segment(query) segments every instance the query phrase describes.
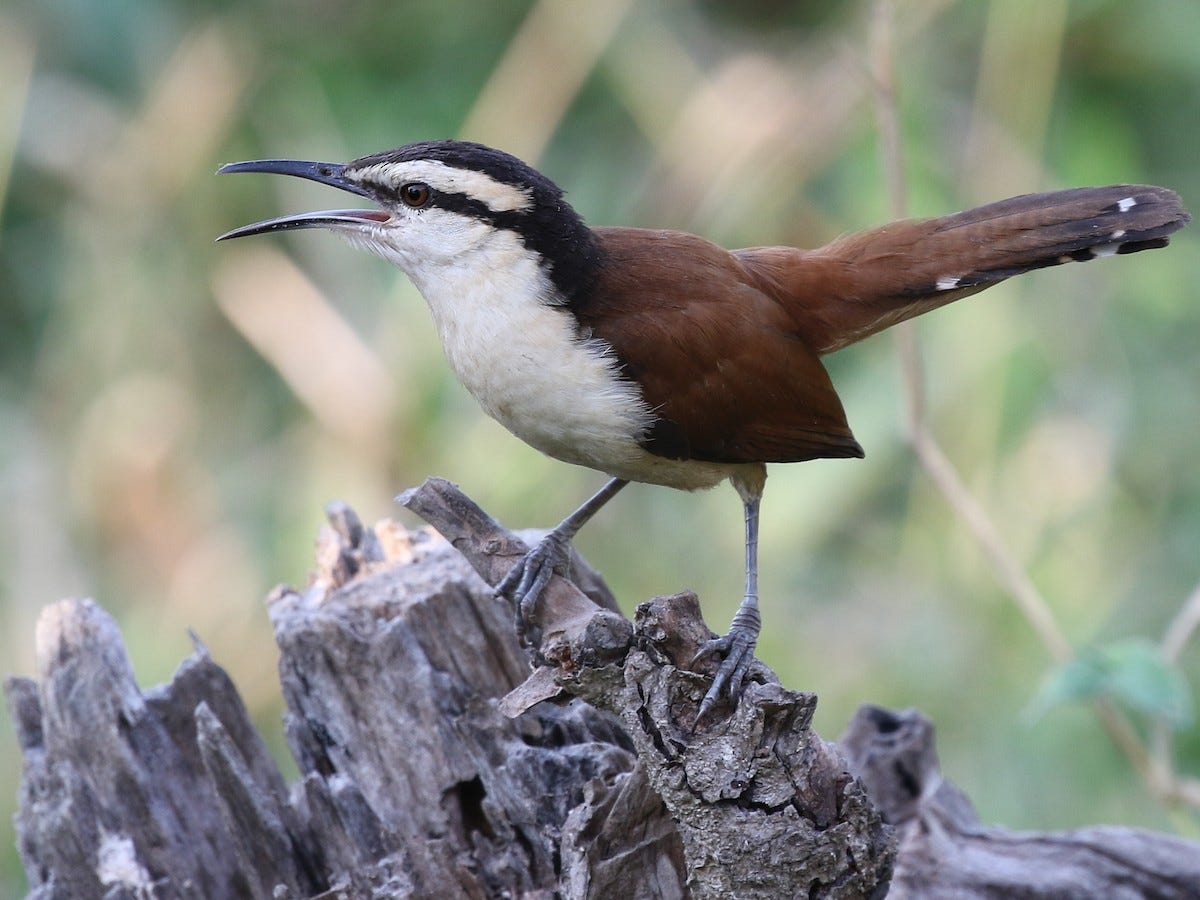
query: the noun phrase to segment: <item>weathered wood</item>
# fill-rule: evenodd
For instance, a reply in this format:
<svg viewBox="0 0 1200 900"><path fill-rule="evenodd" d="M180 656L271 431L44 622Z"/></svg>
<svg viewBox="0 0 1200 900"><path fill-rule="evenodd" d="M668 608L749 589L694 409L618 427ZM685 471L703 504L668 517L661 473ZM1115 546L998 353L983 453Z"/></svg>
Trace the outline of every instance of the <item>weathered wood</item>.
<svg viewBox="0 0 1200 900"><path fill-rule="evenodd" d="M1194 900L1200 896L1200 844L1135 828L1100 826L1060 832L1015 832L981 825L969 798L942 777L936 753L933 723L914 710L894 713L875 706L861 706L840 742L876 804L898 831L899 851L890 897L899 900L922 898L1025 898L1029 900L1094 900Z"/></svg>
<svg viewBox="0 0 1200 900"><path fill-rule="evenodd" d="M518 640L512 610L489 589L525 547L446 482L431 481L402 497L450 539L389 524L364 529L350 510L336 505L318 545L318 571L305 590L278 589L267 602L279 649L287 737L302 776L289 790L229 680L199 643L168 686L138 690L114 621L91 601L65 601L47 609L38 624L38 676L5 685L25 760L17 826L32 897L523 898L854 897L896 897L1200 896L1200 847L1174 838L1124 828L1023 835L980 826L964 797L940 779L929 724L915 715L863 708L842 742L847 756L811 731L814 696L787 690L761 665L740 704L694 720L708 677L687 669L696 646L709 635L692 594L658 598L640 606L634 624L619 616L603 583L578 560L571 575L589 586L587 596L557 576L539 610L535 674Z"/></svg>
<svg viewBox="0 0 1200 900"><path fill-rule="evenodd" d="M297 896L309 896L319 885L304 864L319 857L303 832L290 832L284 782L228 678L201 646L183 663L171 684L143 693L137 687L114 620L93 603L85 600L61 602L44 610L37 627L38 681L11 678L6 686L25 759L16 828L33 898L125 897L270 897L275 884L285 885ZM271 857L269 868L246 864L243 835L230 826L229 811L244 798L256 808L246 812L278 826L269 839L295 844L284 857ZM219 717L221 752L238 760L237 773L207 767L205 743L198 740L196 709L203 710L201 730Z"/></svg>
<svg viewBox="0 0 1200 900"><path fill-rule="evenodd" d="M631 647L625 631L612 627L612 614L589 602L567 579L555 577L534 618L543 639L539 657L554 667L558 684L619 717L634 743L649 782L676 822L687 862L688 886L695 897L867 897L886 890L893 853L891 834L838 753L810 729L816 696L788 691L760 664L753 672L763 683L751 682L734 710L723 707L705 723L695 718L710 677L683 667L711 634L702 621L697 600L692 593L657 599L639 607ZM498 581L511 563L511 550L495 538L495 523L447 482L432 478L400 499L446 535L488 582Z"/></svg>
<svg viewBox="0 0 1200 900"><path fill-rule="evenodd" d="M540 705L514 720L501 714L495 700L529 674L511 612L444 541L429 532L410 535L395 526L363 531L348 510L330 510L342 533L329 530L318 543L319 571L306 591L277 590L267 602L279 646L288 739L303 776L290 794L224 674L199 645L169 685L142 694L136 686L114 621L91 601L65 601L45 611L39 627L39 679L10 679L6 688L25 757L18 830L32 898L122 897L552 897L569 881L573 897L683 897L682 849L660 799L628 780L635 761L631 743L614 717L577 700Z"/></svg>

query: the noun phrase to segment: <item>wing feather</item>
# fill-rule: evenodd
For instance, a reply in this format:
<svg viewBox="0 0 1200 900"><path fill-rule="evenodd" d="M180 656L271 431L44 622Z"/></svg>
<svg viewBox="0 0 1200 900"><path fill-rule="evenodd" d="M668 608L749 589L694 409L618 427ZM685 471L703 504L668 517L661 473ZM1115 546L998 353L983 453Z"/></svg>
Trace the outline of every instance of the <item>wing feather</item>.
<svg viewBox="0 0 1200 900"><path fill-rule="evenodd" d="M656 418L643 438L643 446L659 456L724 463L792 462L824 457L863 456L847 423L843 407L819 358L798 334L787 311L754 284L753 277L732 253L700 238L684 233L620 228L595 229L609 263L594 293L574 308L585 334L608 341L627 376L637 381Z"/></svg>

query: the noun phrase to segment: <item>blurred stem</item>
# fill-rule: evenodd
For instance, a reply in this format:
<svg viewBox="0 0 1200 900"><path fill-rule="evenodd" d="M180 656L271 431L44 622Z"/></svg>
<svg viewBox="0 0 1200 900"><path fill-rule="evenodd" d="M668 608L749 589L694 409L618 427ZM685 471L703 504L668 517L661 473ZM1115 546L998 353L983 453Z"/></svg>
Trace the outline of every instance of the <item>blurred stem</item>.
<svg viewBox="0 0 1200 900"><path fill-rule="evenodd" d="M5 199L13 165L17 154L18 137L21 133L21 122L28 100L33 77L36 44L32 35L23 33L15 21L5 18L0 19L0 67L0 210L6 209Z"/></svg>
<svg viewBox="0 0 1200 900"><path fill-rule="evenodd" d="M1006 545L985 509L971 493L937 441L928 422L921 349L915 324L910 321L895 327L899 361L904 387L908 436L920 465L987 557L999 579L1053 659L1063 665L1076 655L1045 599ZM871 67L877 124L881 139L883 162L893 217L899 219L908 216L894 62L894 0L876 0L872 10ZM1171 768L1169 734L1157 741L1152 754L1126 715L1110 701L1102 697L1092 704L1098 719L1110 739L1140 775L1150 792L1163 803L1183 802L1200 807L1200 783L1178 778ZM1164 653L1170 648L1176 653L1200 622L1200 590L1199 586L1164 638Z"/></svg>
<svg viewBox="0 0 1200 900"><path fill-rule="evenodd" d="M511 153L533 162L537 160L633 5L633 0L608 0L602 3L574 4L540 0L532 8L471 109L460 131L464 137L507 148Z"/></svg>
<svg viewBox="0 0 1200 900"><path fill-rule="evenodd" d="M910 441L920 464L982 549L1006 589L1012 596L1042 642L1056 662L1062 663L1072 659L1074 652L1045 600L1009 550L986 512L966 487L958 473L933 436L927 419L922 356L915 323L909 321L895 328L906 401L906 421ZM908 214L900 132L894 61L894 5L892 0L877 0L873 10L872 35L872 69L876 101L875 108L893 217L905 218Z"/></svg>
<svg viewBox="0 0 1200 900"><path fill-rule="evenodd" d="M1151 761L1155 776L1160 780L1164 791L1173 791L1172 799L1200 809L1200 779L1181 779L1173 773L1173 746L1174 730L1170 723L1160 718L1155 724L1151 744ZM1169 665L1176 664L1180 655L1200 625L1200 585L1198 583L1166 629L1160 647L1165 663Z"/></svg>
<svg viewBox="0 0 1200 900"><path fill-rule="evenodd" d="M900 132L894 58L894 6L892 0L878 0L874 5L871 38L871 67L877 125L881 138L882 158L892 215L897 219L907 217L907 188L903 168L902 142Z"/></svg>
<svg viewBox="0 0 1200 900"><path fill-rule="evenodd" d="M1164 634L1161 645L1163 655L1168 663L1175 663L1193 634L1200 626L1200 583L1193 590L1180 610L1172 620Z"/></svg>

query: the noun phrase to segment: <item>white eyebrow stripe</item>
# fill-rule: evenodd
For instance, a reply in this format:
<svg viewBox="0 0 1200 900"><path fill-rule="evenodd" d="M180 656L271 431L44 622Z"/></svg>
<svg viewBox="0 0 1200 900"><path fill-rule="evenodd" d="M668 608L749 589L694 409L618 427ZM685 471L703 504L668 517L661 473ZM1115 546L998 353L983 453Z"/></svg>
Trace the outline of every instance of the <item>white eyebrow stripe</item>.
<svg viewBox="0 0 1200 900"><path fill-rule="evenodd" d="M492 212L510 212L531 208L533 201L529 190L499 181L479 171L457 168L435 160L413 160L393 163L380 163L346 173L347 177L360 181L375 180L389 184L394 188L413 181L423 182L444 193L461 194L484 203Z"/></svg>

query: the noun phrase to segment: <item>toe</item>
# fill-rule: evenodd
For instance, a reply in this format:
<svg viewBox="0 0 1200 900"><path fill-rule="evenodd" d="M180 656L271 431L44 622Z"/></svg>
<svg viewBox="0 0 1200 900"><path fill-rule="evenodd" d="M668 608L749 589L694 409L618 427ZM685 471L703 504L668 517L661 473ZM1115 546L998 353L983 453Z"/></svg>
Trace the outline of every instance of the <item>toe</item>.
<svg viewBox="0 0 1200 900"><path fill-rule="evenodd" d="M496 595L514 602L518 618L518 626L522 634L531 635L536 632L533 619L537 604L555 572L566 572L566 563L569 558L569 545L552 532L514 564L497 585L495 591Z"/></svg>
<svg viewBox="0 0 1200 900"><path fill-rule="evenodd" d="M741 695L747 675L752 664L755 641L743 634L731 632L723 637L712 640L702 646L693 661L702 657L720 652L725 654L712 682L701 703L697 718L703 717L717 702L724 693L728 696L732 704L736 705Z"/></svg>
<svg viewBox="0 0 1200 900"><path fill-rule="evenodd" d="M514 563L503 577L495 586L494 590L496 595L502 597L512 597L515 590L523 577L528 553L527 555Z"/></svg>
<svg viewBox="0 0 1200 900"><path fill-rule="evenodd" d="M717 655L723 655L729 652L731 645L731 640L729 635L711 639L702 644L691 659L689 666L694 666L699 662L710 657Z"/></svg>

